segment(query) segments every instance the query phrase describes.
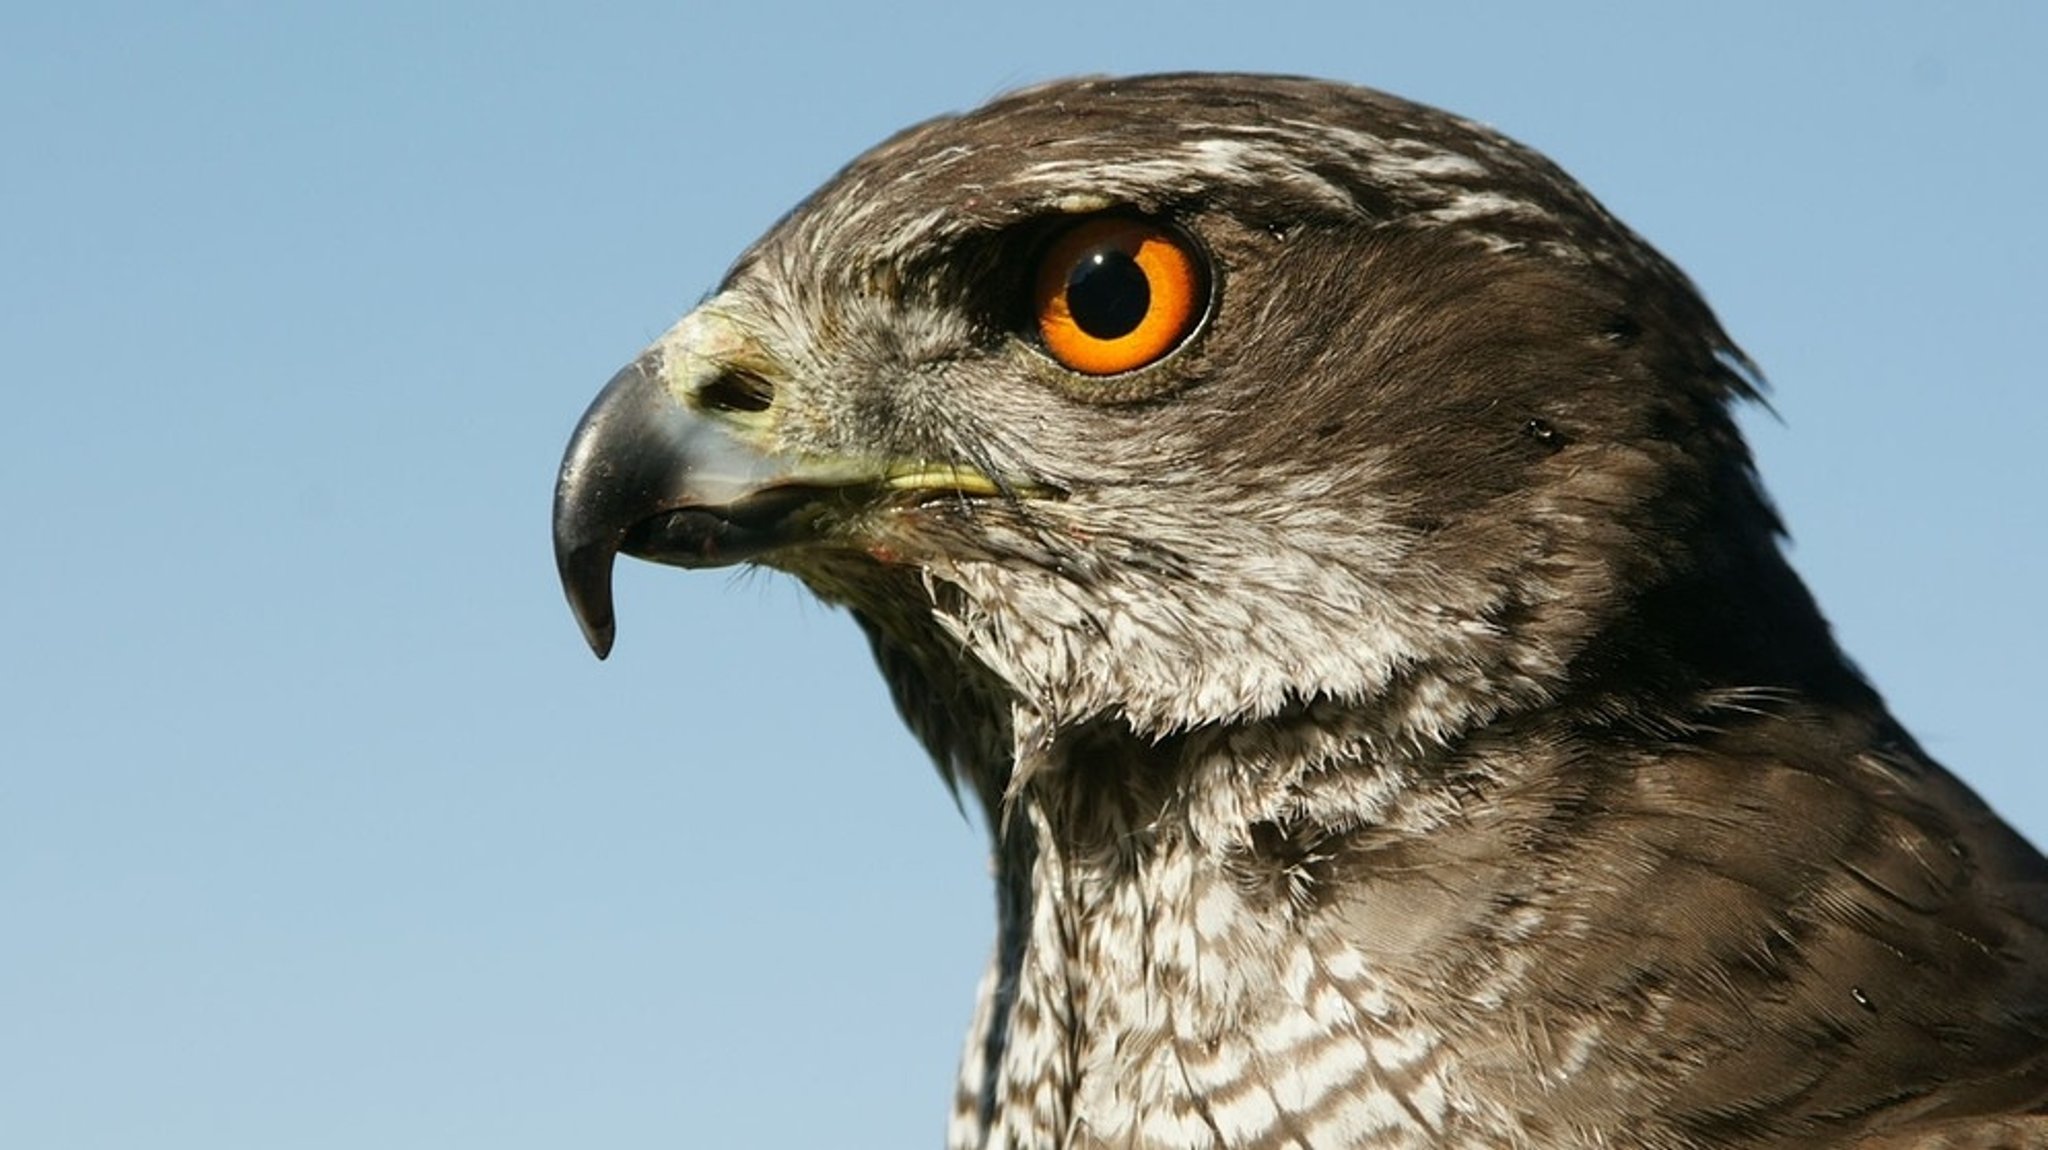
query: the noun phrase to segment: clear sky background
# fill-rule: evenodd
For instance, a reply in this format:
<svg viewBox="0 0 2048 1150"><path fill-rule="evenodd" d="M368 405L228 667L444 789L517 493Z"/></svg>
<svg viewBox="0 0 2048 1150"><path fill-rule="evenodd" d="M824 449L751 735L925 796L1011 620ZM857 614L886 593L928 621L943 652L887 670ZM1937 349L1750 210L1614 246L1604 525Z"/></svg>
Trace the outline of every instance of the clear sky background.
<svg viewBox="0 0 2048 1150"><path fill-rule="evenodd" d="M619 649L601 666L586 651L557 589L547 537L551 481L571 424L607 377L711 287L744 244L856 152L911 121L1061 73L1206 68L1301 72L1378 85L1489 121L1547 151L1691 273L1774 382L1777 413L1744 419L1795 535L1794 555L1851 650L1930 748L2040 843L2048 814L2040 753L2048 548L2048 386L2039 345L2048 315L2048 5L1569 5L1009 4L874 4L8 4L0 23L0 741L0 1144L10 1148L937 1147L961 1028L992 928L981 842L897 724L851 624L778 578L621 566Z"/></svg>

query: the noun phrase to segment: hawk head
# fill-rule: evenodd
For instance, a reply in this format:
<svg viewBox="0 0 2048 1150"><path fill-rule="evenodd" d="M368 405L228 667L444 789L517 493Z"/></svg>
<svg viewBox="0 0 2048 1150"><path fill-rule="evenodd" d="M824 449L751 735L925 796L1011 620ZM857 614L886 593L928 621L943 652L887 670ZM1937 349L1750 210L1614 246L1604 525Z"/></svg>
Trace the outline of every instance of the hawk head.
<svg viewBox="0 0 2048 1150"><path fill-rule="evenodd" d="M1177 75L1051 84L911 128L853 162L746 251L714 294L613 379L574 433L555 494L555 549L571 603L600 656L613 641L610 571L618 553L689 567L749 562L785 570L859 619L907 720L944 769L981 799L996 830L1001 942L965 1063L953 1145L1813 1145L2048 1105L2048 865L1919 750L1846 661L1779 549L1779 529L1729 412L1753 392L1751 369L1686 278L1544 158L1480 125L1382 94L1301 79Z"/></svg>
<svg viewBox="0 0 2048 1150"><path fill-rule="evenodd" d="M1725 407L1750 392L1746 364L1685 278L1542 157L1479 125L1380 94L1308 81L1173 76L1051 85L908 130L847 167L742 256L717 292L617 377L585 418L563 466L555 510L558 557L572 603L600 655L613 640L609 571L617 551L688 567L752 561L787 570L863 619L919 730L957 763L947 711L1022 713L1054 730L1109 715L1148 735L1256 719L1320 698L1375 708L1390 740L1445 740L1488 720L1596 684L1620 712L1654 705L1644 691L1825 679L1830 690L1852 689L1809 603L1776 555L1774 522ZM1111 348L1091 361L1066 341Z"/></svg>

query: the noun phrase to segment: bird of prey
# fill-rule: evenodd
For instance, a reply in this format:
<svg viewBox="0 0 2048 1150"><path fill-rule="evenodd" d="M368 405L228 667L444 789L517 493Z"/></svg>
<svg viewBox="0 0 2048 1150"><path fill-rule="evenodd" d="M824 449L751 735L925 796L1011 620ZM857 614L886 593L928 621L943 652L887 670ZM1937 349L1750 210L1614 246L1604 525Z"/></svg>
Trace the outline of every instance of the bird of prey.
<svg viewBox="0 0 2048 1150"><path fill-rule="evenodd" d="M998 927L946 1135L953 1150L1854 1147L1875 1150L2048 1147L2048 862L1914 742L1844 656L1780 549L1781 530L1729 411L1757 388L1750 366L1683 275L1544 157L1474 122L1377 92L1292 77L1169 75L1050 83L908 129L855 160L745 252L715 293L610 381L573 434L554 496L555 549L569 599L600 656L613 641L610 571L617 553L690 568L751 562L787 572L858 619L908 726L992 828Z"/></svg>

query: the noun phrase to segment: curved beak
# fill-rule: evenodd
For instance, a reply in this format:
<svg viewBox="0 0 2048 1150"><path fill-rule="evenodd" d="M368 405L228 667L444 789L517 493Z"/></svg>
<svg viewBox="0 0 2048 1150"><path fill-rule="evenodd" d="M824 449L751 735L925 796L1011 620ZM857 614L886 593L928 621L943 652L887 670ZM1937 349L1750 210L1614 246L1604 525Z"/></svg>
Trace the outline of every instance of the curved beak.
<svg viewBox="0 0 2048 1150"><path fill-rule="evenodd" d="M610 573L620 551L660 562L693 567L735 564L779 542L782 522L817 493L814 486L788 486L797 478L792 462L749 443L749 429L720 410L709 410L687 386L680 397L664 378L662 350L655 348L617 374L599 394L574 431L562 462L553 503L553 546L564 590L588 643L600 659L608 654L616 632Z"/></svg>
<svg viewBox="0 0 2048 1150"><path fill-rule="evenodd" d="M619 553L683 567L724 566L845 531L879 506L913 504L941 496L979 497L1045 493L1038 485L1001 482L969 467L888 453L800 452L783 446L777 430L799 399L786 374L738 322L709 304L688 315L642 356L612 378L582 417L565 451L553 499L553 541L560 580L586 640L600 659L609 654L616 633L611 574Z"/></svg>

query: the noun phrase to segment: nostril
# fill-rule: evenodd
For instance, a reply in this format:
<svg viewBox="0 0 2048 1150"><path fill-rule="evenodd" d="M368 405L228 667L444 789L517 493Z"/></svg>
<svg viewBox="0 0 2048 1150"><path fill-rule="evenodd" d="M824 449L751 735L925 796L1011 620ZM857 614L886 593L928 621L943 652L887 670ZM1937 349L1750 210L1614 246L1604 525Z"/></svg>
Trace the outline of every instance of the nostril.
<svg viewBox="0 0 2048 1150"><path fill-rule="evenodd" d="M774 386L758 376L735 370L721 372L697 391L697 402L707 410L730 412L758 412L766 410L773 404Z"/></svg>

